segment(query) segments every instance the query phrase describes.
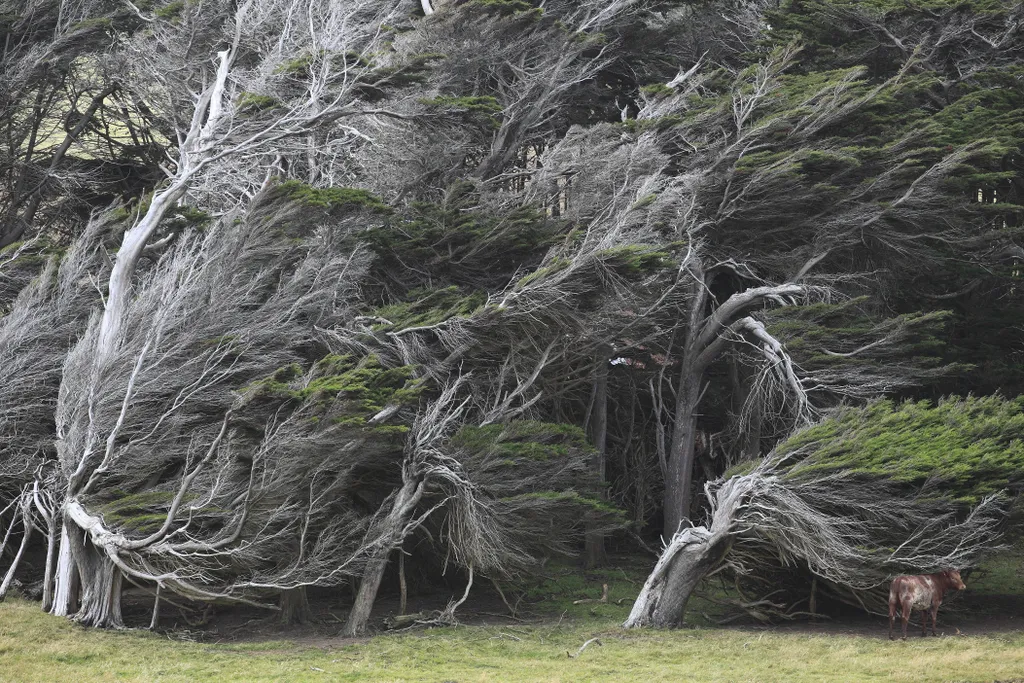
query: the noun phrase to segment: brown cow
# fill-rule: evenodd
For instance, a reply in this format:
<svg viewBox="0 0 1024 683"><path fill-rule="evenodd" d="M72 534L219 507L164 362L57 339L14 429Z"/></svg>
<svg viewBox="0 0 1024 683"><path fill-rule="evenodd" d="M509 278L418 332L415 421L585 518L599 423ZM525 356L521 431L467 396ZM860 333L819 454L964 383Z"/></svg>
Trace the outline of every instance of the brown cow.
<svg viewBox="0 0 1024 683"><path fill-rule="evenodd" d="M930 609L933 635L937 635L935 629L938 609L947 590L962 590L966 588L958 570L945 570L934 574L909 576L905 575L895 577L891 583L889 599L889 639L893 640L893 627L897 606L900 610L902 623L902 637L906 640L908 622L913 609L922 609L922 637L927 635L927 620Z"/></svg>

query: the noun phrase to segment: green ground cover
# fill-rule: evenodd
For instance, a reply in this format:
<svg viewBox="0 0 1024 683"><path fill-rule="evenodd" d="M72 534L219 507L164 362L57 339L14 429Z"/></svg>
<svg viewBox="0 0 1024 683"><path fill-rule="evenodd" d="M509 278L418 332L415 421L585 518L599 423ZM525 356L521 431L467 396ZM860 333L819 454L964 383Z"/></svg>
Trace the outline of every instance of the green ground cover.
<svg viewBox="0 0 1024 683"><path fill-rule="evenodd" d="M0 683L122 681L194 682L331 681L466 683L621 681L743 681L800 683L814 681L931 681L1024 682L1024 632L1016 623L1016 608L1024 595L1024 540L1019 540L988 560L968 579L969 591L940 613L940 632L967 634L928 638L913 636L906 641L888 642L885 619L860 615L773 627L722 628L713 622L726 613L720 604L695 596L686 615L691 627L673 631L625 631L620 628L649 567L648 558L617 558L617 566L583 572L572 564L549 564L535 581L519 587L507 585L503 589L523 622L392 632L355 640L303 633L295 640L260 640L258 626L239 635L248 642L183 642L180 634L90 630L40 612L36 603L16 598L0 604ZM480 621L508 622L486 613L465 614ZM607 602L599 602L603 583L608 585ZM601 640L581 651L580 646L593 638ZM474 591L489 591L483 584Z"/></svg>
<svg viewBox="0 0 1024 683"><path fill-rule="evenodd" d="M316 645L283 641L236 644L200 644L170 640L166 636L138 631L110 632L87 630L62 619L40 613L37 604L14 599L0 606L0 681L436 681L695 681L1006 681L1024 673L1024 633L1012 631L981 636L928 638L889 642L883 633L814 633L803 630L733 629L701 627L671 631L625 632L615 626L620 607L604 605L574 607L601 610L592 619L559 619L541 626L471 626L382 635L359 641L318 641ZM595 637L601 640L571 659L585 641Z"/></svg>

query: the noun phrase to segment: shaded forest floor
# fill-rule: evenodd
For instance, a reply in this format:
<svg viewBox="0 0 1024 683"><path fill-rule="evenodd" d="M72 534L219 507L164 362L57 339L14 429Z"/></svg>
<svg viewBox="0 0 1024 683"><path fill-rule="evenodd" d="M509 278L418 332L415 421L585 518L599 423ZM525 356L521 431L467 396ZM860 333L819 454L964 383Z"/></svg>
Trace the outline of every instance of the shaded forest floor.
<svg viewBox="0 0 1024 683"><path fill-rule="evenodd" d="M654 560L641 556L614 558L611 566L587 571L568 564L548 566L531 580L515 587L477 579L467 603L457 611L460 626L471 627L615 627L624 622ZM351 596L335 594L312 595L310 602L312 618L304 625L282 625L276 615L259 610L234 607L213 608L204 615L165 607L160 629L173 639L212 643L253 643L284 639L306 647L333 647L367 639L344 639L340 634ZM983 636L1024 631L1024 540L987 561L967 579L967 592L949 594L939 614L938 630L949 635ZM886 617L847 609L813 620L803 619L765 625L717 601L719 594L699 594L688 604L687 627L809 635L852 635L887 638L888 624ZM404 619L396 591L385 588L377 602L372 623L375 633L399 634L424 630L424 624L413 623L413 617L427 622L453 599L457 599L465 588L461 576L444 591L436 587L410 595ZM127 599L126 617L141 625L149 623L152 598L136 591ZM911 636L919 635L919 619L907 629ZM604 584L608 586L606 602L601 599Z"/></svg>
<svg viewBox="0 0 1024 683"><path fill-rule="evenodd" d="M528 587L502 586L507 600L517 609L514 619L492 583L475 584L471 609L459 610L460 627L385 629L398 610L397 596L386 596L375 613L376 636L350 640L339 636L344 608L329 596L313 596L313 621L302 627L284 627L264 613L223 608L206 613L206 623L197 623L198 615L166 608L160 632L96 632L41 613L36 603L14 599L0 606L0 681L461 681L870 681L1024 681L1024 546L1020 545L990 561L968 581L969 590L940 613L941 637L889 642L885 618L851 614L812 623L806 621L769 626L739 621L724 627L711 623L725 614L717 603L697 597L691 606L689 627L673 631L623 631L620 627L642 582L642 559L588 573L568 566L550 567ZM448 592L410 596L409 611L429 615L462 589L455 581ZM145 595L129 594L127 617L134 623L149 620ZM609 585L607 602L598 602L605 582Z"/></svg>

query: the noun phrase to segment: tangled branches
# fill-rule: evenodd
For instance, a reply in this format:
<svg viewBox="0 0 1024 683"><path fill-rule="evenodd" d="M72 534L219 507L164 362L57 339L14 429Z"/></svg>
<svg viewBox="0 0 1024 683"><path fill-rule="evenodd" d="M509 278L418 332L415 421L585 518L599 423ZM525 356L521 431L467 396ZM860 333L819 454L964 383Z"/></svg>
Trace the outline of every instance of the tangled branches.
<svg viewBox="0 0 1024 683"><path fill-rule="evenodd" d="M1010 496L1021 484L1017 464L1021 449L1012 445L1018 433L1017 405L997 398L945 401L935 408L909 403L897 408L885 401L862 409L846 409L791 438L749 471L709 485L706 490L711 506L711 526L685 529L672 538L644 589L626 626L667 626L680 623L688 596L703 577L720 573L761 596L789 590L788 603L776 596L777 609L792 610L796 576L815 577L850 594L867 609L871 591L896 574L968 567L998 544ZM945 467L957 467L963 476L944 477ZM941 469L933 457L941 452L944 457ZM922 423L934 425L930 433L920 429Z"/></svg>

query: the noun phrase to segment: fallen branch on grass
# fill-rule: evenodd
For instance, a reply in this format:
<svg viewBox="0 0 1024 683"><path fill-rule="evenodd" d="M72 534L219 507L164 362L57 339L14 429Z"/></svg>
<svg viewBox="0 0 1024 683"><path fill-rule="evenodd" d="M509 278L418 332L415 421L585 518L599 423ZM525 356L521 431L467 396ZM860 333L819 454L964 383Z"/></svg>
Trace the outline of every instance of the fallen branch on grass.
<svg viewBox="0 0 1024 683"><path fill-rule="evenodd" d="M579 649L576 654L571 654L567 649L567 657L571 659L579 657L582 653L591 643L595 643L599 646L603 645L600 640L601 639L595 637L586 641Z"/></svg>

